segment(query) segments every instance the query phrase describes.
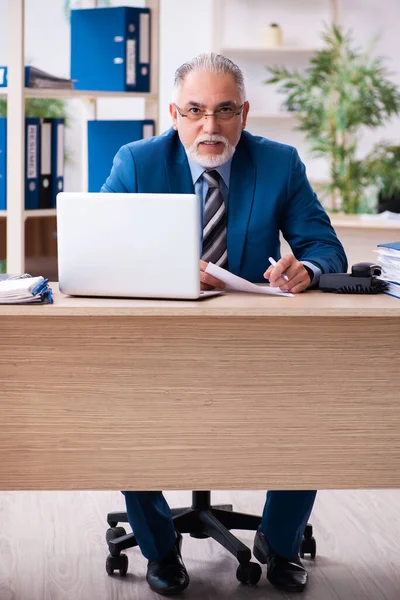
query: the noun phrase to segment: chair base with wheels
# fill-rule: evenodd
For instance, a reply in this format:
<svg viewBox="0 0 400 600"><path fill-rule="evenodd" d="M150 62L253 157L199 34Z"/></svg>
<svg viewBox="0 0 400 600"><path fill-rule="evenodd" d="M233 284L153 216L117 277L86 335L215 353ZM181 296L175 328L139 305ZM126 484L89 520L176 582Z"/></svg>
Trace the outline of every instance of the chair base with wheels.
<svg viewBox="0 0 400 600"><path fill-rule="evenodd" d="M211 506L211 491L193 491L192 496L192 507L172 509L175 529L181 533L189 533L191 537L202 539L211 537L224 547L235 556L239 563L236 574L237 579L242 583L257 584L261 576L261 568L259 564L251 561L251 550L230 533L231 529L256 531L261 523L261 517L233 511L232 505L221 505ZM106 563L107 574L111 575L117 570L121 576L126 575L128 568L128 557L122 551L137 545L136 539L133 533L126 534L126 530L117 523L128 523L127 513L114 512L108 514L107 519L109 526L106 535L109 552ZM300 552L302 559L306 553L315 558L316 553L316 543L312 533L312 526L308 524L305 530Z"/></svg>

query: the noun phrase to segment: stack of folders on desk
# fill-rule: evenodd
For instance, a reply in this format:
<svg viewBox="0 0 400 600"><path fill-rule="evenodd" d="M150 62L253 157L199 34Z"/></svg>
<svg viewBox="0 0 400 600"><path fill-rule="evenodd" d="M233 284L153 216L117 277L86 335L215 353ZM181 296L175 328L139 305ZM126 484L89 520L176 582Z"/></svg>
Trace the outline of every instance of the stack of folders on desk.
<svg viewBox="0 0 400 600"><path fill-rule="evenodd" d="M41 276L37 277L32 277L27 274L22 275L0 275L0 304L10 304L53 303L53 298L52 291L48 284L48 280Z"/></svg>
<svg viewBox="0 0 400 600"><path fill-rule="evenodd" d="M25 210L56 208L56 199L58 192L63 191L64 181L64 118L25 118ZM6 181L7 143L7 117L0 117L0 210L6 210L6 193L7 185Z"/></svg>
<svg viewBox="0 0 400 600"><path fill-rule="evenodd" d="M381 279L389 283L389 288L386 293L395 297L400 298L400 242L392 242L390 243L378 245L378 259L377 263L381 266L382 272L380 278Z"/></svg>

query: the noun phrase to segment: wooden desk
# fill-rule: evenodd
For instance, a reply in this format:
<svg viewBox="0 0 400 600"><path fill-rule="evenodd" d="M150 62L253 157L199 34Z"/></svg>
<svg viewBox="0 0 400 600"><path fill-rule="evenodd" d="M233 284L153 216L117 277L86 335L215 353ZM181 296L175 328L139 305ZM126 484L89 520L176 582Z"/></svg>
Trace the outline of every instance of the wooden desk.
<svg viewBox="0 0 400 600"><path fill-rule="evenodd" d="M400 487L400 301L388 296L341 296L311 292L292 298L251 295L227 295L197 302L65 298L56 292L53 306L0 306L0 489L271 489Z"/></svg>

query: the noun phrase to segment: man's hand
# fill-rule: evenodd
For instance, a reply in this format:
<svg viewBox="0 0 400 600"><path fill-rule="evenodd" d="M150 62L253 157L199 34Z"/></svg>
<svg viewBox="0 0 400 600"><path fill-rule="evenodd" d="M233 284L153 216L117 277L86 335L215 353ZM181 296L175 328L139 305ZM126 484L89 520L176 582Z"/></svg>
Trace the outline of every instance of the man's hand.
<svg viewBox="0 0 400 600"><path fill-rule="evenodd" d="M221 281L217 279L205 272L208 265L208 263L200 259L200 284L201 290L211 290L215 288L221 289L225 289L225 284Z"/></svg>
<svg viewBox="0 0 400 600"><path fill-rule="evenodd" d="M270 281L271 286L280 288L281 290L288 291L295 294L303 291L307 289L311 283L310 276L302 263L297 260L293 255L287 254L280 259L275 266L270 266L264 274L264 277ZM283 272L288 278L287 282L282 276Z"/></svg>

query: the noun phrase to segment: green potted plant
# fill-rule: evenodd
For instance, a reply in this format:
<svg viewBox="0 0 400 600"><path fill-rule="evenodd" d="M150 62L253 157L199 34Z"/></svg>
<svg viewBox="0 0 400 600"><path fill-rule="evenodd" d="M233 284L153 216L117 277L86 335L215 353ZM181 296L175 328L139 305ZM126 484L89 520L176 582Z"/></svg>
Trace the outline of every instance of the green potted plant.
<svg viewBox="0 0 400 600"><path fill-rule="evenodd" d="M55 118L64 118L67 125L67 101L63 99L52 99L30 98L25 99L25 113L26 117ZM7 116L7 102L6 97L1 97L1 91L0 94L0 116Z"/></svg>
<svg viewBox="0 0 400 600"><path fill-rule="evenodd" d="M273 67L268 69L271 76L265 83L270 84L279 84L279 91L285 95L284 106L291 111L296 111L299 123L298 129L304 132L314 155L328 158L330 163L330 181L321 190L323 195L331 195L331 209L350 213L365 212L367 205L367 189L383 182L382 168L388 174L384 157L388 157L388 146L384 144L377 146L371 153L360 160L359 156L360 136L364 128L374 128L382 126L391 118L400 113L400 93L397 87L389 78L389 74L383 64L382 58L372 57L370 51L361 52L353 47L351 35L343 33L339 27L333 26L322 33L325 47L315 53L305 71L290 70L284 67Z"/></svg>

